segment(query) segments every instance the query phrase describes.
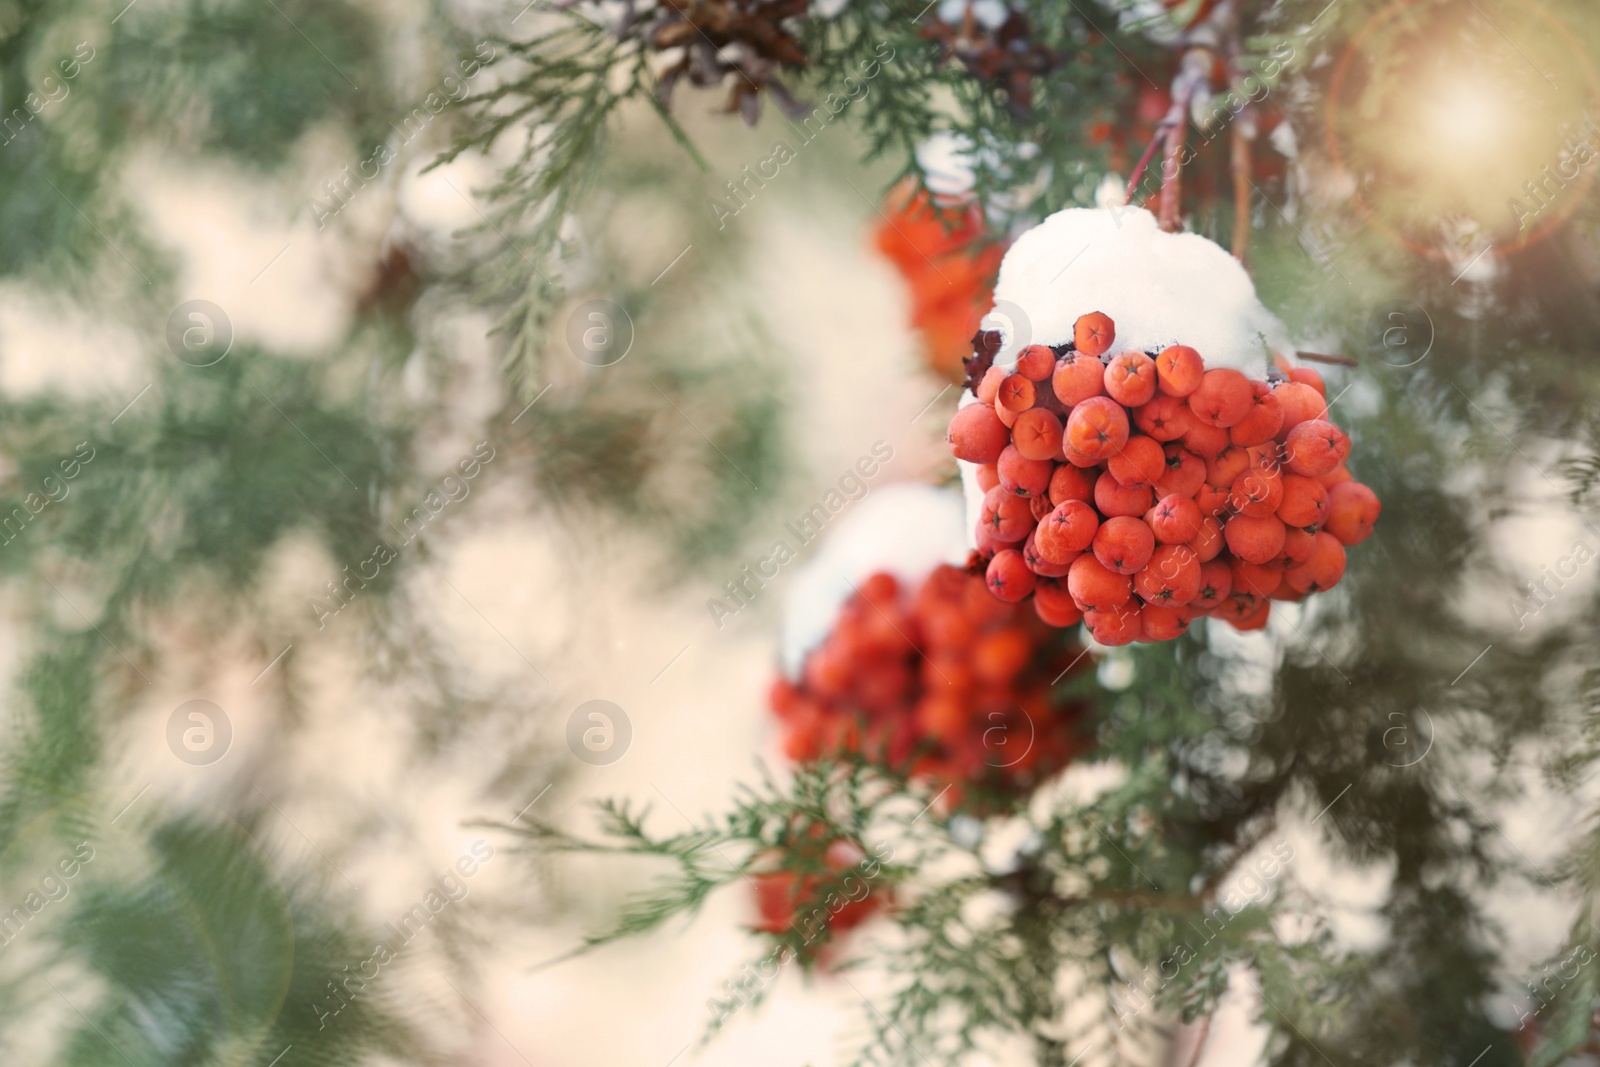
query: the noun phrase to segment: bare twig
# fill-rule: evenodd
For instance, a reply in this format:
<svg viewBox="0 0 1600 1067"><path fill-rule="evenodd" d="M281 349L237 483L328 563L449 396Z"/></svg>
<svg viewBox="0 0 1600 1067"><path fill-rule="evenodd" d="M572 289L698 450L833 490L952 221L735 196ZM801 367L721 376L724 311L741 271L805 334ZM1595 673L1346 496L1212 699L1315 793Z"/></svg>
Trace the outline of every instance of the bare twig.
<svg viewBox="0 0 1600 1067"><path fill-rule="evenodd" d="M1355 367L1359 365L1356 359L1348 356L1323 354L1311 352L1300 351L1296 353L1299 359L1308 361L1350 367Z"/></svg>
<svg viewBox="0 0 1600 1067"><path fill-rule="evenodd" d="M1137 187L1157 147L1163 140L1169 125L1168 121L1164 120L1156 129L1146 148L1132 171L1125 193L1125 200L1128 205L1134 206L1134 199Z"/></svg>
<svg viewBox="0 0 1600 1067"><path fill-rule="evenodd" d="M1242 263L1246 261L1251 225L1251 185L1250 180L1252 131L1246 129L1246 123L1242 117L1231 125L1231 155L1230 160L1234 186L1235 218L1231 253Z"/></svg>
<svg viewBox="0 0 1600 1067"><path fill-rule="evenodd" d="M1196 88L1207 79L1210 62L1207 56L1209 49L1194 47L1185 52L1172 86L1173 103L1165 121L1165 145L1158 213L1160 228L1166 232L1177 232L1181 227L1181 166L1189 119L1188 112Z"/></svg>
<svg viewBox="0 0 1600 1067"><path fill-rule="evenodd" d="M1187 131L1187 119L1181 120L1166 127L1164 156L1162 168L1162 183L1159 200L1158 217L1160 228L1166 232L1177 232L1181 227L1180 207L1181 191L1181 163L1179 157L1182 151ZM1188 110L1188 96L1187 92L1174 103L1174 109Z"/></svg>

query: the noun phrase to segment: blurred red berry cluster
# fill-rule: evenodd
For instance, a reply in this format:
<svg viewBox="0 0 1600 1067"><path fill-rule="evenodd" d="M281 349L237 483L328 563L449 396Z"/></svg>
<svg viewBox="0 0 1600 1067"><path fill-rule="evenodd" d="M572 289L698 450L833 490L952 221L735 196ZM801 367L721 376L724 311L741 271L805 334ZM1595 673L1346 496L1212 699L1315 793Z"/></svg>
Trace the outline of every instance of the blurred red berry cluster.
<svg viewBox="0 0 1600 1067"><path fill-rule="evenodd" d="M973 201L939 202L920 190L914 193L902 188L890 196L891 205L876 235L877 248L896 265L912 291L912 326L923 336L928 365L938 374L959 381L962 362L971 349L970 337L980 317L990 307L992 287L1006 245L988 236L981 207Z"/></svg>
<svg viewBox="0 0 1600 1067"><path fill-rule="evenodd" d="M860 925L892 901L892 891L882 879L884 854L867 852L858 842L845 837L828 837L819 823L765 859L771 868L751 875L759 916L755 929L774 935L792 935L785 939L802 962L830 961L829 945L835 938Z"/></svg>
<svg viewBox="0 0 1600 1067"><path fill-rule="evenodd" d="M909 590L889 574L874 574L842 607L832 632L806 659L798 682L781 677L773 686L770 702L782 725L786 753L799 763L837 755L859 755L868 761L948 789L943 804L979 808L1025 793L1060 768L1085 744L1079 734L1086 704L1059 697L1058 684L1083 650L1024 609L990 597L981 578L948 564L934 570L918 587Z"/></svg>
<svg viewBox="0 0 1600 1067"><path fill-rule="evenodd" d="M1097 311L1078 318L1072 342L1057 346L1032 345L1021 351L1013 370L991 365L996 335L983 335L968 372L978 402L959 409L947 435L956 458L978 464L977 481L986 494L975 538L991 592L1005 602L1033 598L1036 614L1048 624L1064 627L1085 621L1096 640L1107 645L1175 639L1197 615L1212 615L1244 631L1265 626L1272 600L1295 600L1337 584L1346 568L1345 548L1369 537L1381 507L1375 492L1353 480L1345 464L1350 441L1330 420L1320 375L1303 367L1276 381L1257 381L1232 368L1208 368L1195 348L1175 344L1157 352L1113 351L1115 324Z"/></svg>

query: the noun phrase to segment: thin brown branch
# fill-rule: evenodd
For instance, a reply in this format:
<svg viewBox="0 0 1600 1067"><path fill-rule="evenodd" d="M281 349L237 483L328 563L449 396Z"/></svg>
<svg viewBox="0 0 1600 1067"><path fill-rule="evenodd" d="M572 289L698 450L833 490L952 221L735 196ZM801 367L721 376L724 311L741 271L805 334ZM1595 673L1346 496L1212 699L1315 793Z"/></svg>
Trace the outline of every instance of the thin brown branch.
<svg viewBox="0 0 1600 1067"><path fill-rule="evenodd" d="M1181 165L1180 158L1187 132L1187 120L1185 118L1167 127L1166 132L1158 215L1159 227L1166 232L1177 232L1181 227ZM1175 106L1187 110L1188 103L1187 92Z"/></svg>
<svg viewBox="0 0 1600 1067"><path fill-rule="evenodd" d="M1251 172L1253 130L1246 128L1254 122L1247 111L1233 122L1231 129L1231 149L1230 160L1234 191L1235 215L1231 253L1242 263L1246 262L1251 226Z"/></svg>
<svg viewBox="0 0 1600 1067"><path fill-rule="evenodd" d="M1296 353L1298 358L1305 361L1350 367L1359 366L1358 360L1350 356L1322 354L1311 352L1300 351Z"/></svg>
<svg viewBox="0 0 1600 1067"><path fill-rule="evenodd" d="M1125 195L1125 202L1131 206L1136 206L1134 200L1137 187L1158 145L1162 142L1169 125L1168 121L1163 121L1156 129L1148 144L1133 170L1127 185Z"/></svg>
<svg viewBox="0 0 1600 1067"><path fill-rule="evenodd" d="M1206 76L1200 66L1189 61L1197 53L1205 54L1207 50L1194 47L1184 54L1172 87L1173 102L1165 121L1165 146L1162 169L1162 181L1158 209L1158 219L1161 229L1167 233L1181 230L1181 169L1189 119L1188 114L1193 93Z"/></svg>

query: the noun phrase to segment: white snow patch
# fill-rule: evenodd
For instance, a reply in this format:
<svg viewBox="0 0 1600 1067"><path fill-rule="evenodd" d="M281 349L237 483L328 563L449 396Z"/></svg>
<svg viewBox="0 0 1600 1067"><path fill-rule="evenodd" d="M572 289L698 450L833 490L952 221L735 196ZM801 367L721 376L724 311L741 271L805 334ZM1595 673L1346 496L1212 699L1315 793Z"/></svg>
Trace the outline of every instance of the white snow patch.
<svg viewBox="0 0 1600 1067"><path fill-rule="evenodd" d="M1115 350L1149 350L1180 342L1198 349L1209 367L1229 366L1261 378L1270 364L1269 348L1287 355L1294 351L1285 325L1259 302L1248 274L1232 255L1202 235L1163 233L1153 215L1142 209L1069 209L1056 213L1017 239L1002 262L995 294L998 325L1006 341L996 362L1010 366L1026 344L1061 344L1071 339L1075 321L1082 315L1099 310L1115 322Z"/></svg>
<svg viewBox="0 0 1600 1067"><path fill-rule="evenodd" d="M973 146L970 139L955 133L939 132L921 142L916 149L917 164L923 169L928 186L934 193L944 196L959 197L970 193L975 183L971 157Z"/></svg>
<svg viewBox="0 0 1600 1067"><path fill-rule="evenodd" d="M898 483L876 490L836 523L814 556L793 575L784 600L780 652L783 669L792 676L797 674L805 655L831 631L841 606L860 582L882 570L909 584L917 583L940 563L963 564L967 553L960 499L953 492L913 483Z"/></svg>
<svg viewBox="0 0 1600 1067"><path fill-rule="evenodd" d="M1263 1006L1255 974L1250 968L1238 964L1229 966L1229 986L1212 1017L1208 1030L1203 1037L1203 1052L1197 1061L1198 1067L1248 1067L1262 1062L1272 1030L1260 1021Z"/></svg>

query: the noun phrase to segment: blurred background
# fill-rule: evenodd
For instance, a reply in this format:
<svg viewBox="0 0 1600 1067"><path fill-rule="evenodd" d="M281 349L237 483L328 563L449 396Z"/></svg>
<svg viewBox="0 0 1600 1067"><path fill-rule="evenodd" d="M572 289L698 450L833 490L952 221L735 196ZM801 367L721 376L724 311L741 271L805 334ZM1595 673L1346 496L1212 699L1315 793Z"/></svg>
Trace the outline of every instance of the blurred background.
<svg viewBox="0 0 1600 1067"><path fill-rule="evenodd" d="M1173 644L1093 652L1094 741L1055 790L1083 805L1181 798L1142 847L1203 861L1218 845L1289 841L1296 857L1259 929L1282 951L1237 944L1189 999L1150 1012L1146 1040L1120 1044L1106 990L1134 967L1112 951L1147 944L1136 914L1109 915L1048 981L1097 1004L1053 1053L1002 1025L971 1051L900 1049L904 1062L1497 1064L1599 1062L1595 828L1600 444L1594 105L1595 11L1560 3L938 4L925 21L894 6L714 5L789 27L809 66L720 42L674 90L665 31L677 6L262 0L0 0L0 653L7 707L0 774L0 1046L7 1065L813 1065L857 1063L898 986L886 968L783 970L760 1004L705 1041L711 997L763 951L753 894L735 884L657 930L558 963L653 884L659 867L630 857L529 853L528 826L590 827L595 797L632 798L657 834L689 833L789 763L768 707L790 587L820 550L812 542L733 615L711 610L864 457L889 455L845 516L897 483L952 484L944 431L1002 248L1062 206L1115 206L1194 58L1278 57L1239 104L1256 156L1242 165L1200 123L1178 206L1187 227L1245 255L1257 291L1304 351L1349 357L1320 367L1384 517L1339 588L1260 634L1204 628ZM938 295L907 254L920 184L978 213L951 257ZM880 40L894 43L884 74L822 128L796 124ZM601 754L582 740L598 709L612 735ZM1135 849L1112 827L1106 858Z"/></svg>

